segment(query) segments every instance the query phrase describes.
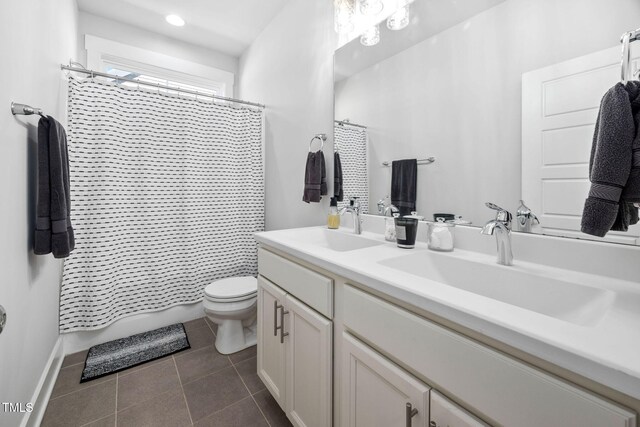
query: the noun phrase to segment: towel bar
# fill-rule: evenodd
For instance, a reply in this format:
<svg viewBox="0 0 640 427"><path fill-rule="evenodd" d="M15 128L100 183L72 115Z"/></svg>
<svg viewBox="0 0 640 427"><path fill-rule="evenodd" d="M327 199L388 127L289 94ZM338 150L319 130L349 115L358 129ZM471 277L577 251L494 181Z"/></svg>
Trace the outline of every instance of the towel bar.
<svg viewBox="0 0 640 427"><path fill-rule="evenodd" d="M37 114L44 117L44 115L41 108L35 108L25 104L11 102L11 111L13 115L30 115Z"/></svg>
<svg viewBox="0 0 640 427"><path fill-rule="evenodd" d="M417 164L420 165L429 164L435 162L435 157L430 157L423 159L419 159L417 160ZM392 165L390 164L393 162L388 161L384 161L383 163L382 161L382 166L388 167Z"/></svg>

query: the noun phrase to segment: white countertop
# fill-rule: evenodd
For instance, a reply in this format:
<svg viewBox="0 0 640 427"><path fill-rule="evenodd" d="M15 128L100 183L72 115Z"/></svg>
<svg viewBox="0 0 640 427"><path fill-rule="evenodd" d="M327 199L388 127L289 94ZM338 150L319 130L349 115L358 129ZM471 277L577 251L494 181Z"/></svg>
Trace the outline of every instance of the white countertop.
<svg viewBox="0 0 640 427"><path fill-rule="evenodd" d="M398 249L394 243L385 242L383 236L364 231L362 237L379 241L380 245L357 250L340 252L322 247L304 239L305 233L326 227L312 227L256 233L256 238L259 243L279 250L383 294L392 297L418 309L440 316L460 325L516 348L640 400L640 286L633 282L520 261L516 258L514 265L509 267L495 265L495 256L457 249L449 253L439 253L428 250L425 243L418 242L415 249ZM513 269L545 278L559 278L586 286L615 292L615 298L605 314L592 325L575 324L486 297L416 275L410 274L379 263L386 260L421 252L431 263L448 256L447 265L456 260L494 265L498 269ZM337 233L350 233L349 229L330 231Z"/></svg>

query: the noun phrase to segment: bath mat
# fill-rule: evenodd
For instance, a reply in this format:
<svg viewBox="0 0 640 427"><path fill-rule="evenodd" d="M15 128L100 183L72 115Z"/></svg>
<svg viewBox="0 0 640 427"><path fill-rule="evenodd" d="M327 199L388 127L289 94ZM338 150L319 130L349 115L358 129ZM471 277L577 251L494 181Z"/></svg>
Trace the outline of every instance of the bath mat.
<svg viewBox="0 0 640 427"><path fill-rule="evenodd" d="M189 342L183 324L179 323L173 325L115 340L91 347L88 352L80 382L85 382L141 364L156 359L190 348Z"/></svg>

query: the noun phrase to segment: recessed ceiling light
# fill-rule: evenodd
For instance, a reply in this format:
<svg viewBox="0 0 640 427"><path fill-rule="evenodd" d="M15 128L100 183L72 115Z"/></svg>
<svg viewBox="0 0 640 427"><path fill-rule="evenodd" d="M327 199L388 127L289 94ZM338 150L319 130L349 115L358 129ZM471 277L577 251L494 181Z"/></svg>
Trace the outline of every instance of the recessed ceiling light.
<svg viewBox="0 0 640 427"><path fill-rule="evenodd" d="M169 24L180 27L185 25L185 22L180 16L172 14L171 15L167 15L165 19Z"/></svg>

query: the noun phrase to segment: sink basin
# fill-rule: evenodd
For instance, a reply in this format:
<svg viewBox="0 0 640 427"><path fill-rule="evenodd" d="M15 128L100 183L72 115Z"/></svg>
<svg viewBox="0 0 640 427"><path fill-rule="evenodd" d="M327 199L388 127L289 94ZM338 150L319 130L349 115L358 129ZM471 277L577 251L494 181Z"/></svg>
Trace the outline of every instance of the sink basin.
<svg viewBox="0 0 640 427"><path fill-rule="evenodd" d="M507 267L470 260L442 254L421 252L405 256L379 261L382 265L479 295L582 326L595 326L605 315L614 302L616 293L610 290L595 288L568 281L540 276L517 267Z"/></svg>
<svg viewBox="0 0 640 427"><path fill-rule="evenodd" d="M331 230L323 228L310 228L312 229L300 230L291 235L291 239L297 241L330 249L334 251L343 252L356 250L384 244L382 242L344 231L338 230Z"/></svg>
<svg viewBox="0 0 640 427"><path fill-rule="evenodd" d="M306 242L328 248L335 251L343 252L362 249L383 244L381 242L354 234L348 234L344 231L324 229L314 229L311 233L307 234L305 233L301 235Z"/></svg>

